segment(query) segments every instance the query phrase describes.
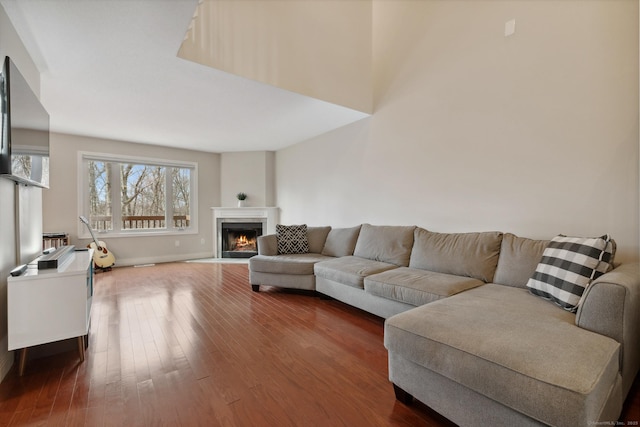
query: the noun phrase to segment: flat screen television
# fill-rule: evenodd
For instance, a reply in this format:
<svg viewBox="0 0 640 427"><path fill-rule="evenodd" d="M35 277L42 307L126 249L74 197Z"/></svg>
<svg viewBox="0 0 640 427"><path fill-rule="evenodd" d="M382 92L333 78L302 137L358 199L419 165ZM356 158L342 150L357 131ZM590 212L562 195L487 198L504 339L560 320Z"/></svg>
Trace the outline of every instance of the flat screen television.
<svg viewBox="0 0 640 427"><path fill-rule="evenodd" d="M2 74L0 78L0 95L1 123L2 127L0 157L0 176L25 184L48 188L49 184L49 115L27 83L25 79L11 59L7 56L4 60Z"/></svg>

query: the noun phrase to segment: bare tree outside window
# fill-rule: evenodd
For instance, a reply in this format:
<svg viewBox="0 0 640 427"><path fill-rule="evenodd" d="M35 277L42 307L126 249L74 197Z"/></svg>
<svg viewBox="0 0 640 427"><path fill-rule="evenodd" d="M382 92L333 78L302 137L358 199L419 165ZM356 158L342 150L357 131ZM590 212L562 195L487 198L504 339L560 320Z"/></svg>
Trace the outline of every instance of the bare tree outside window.
<svg viewBox="0 0 640 427"><path fill-rule="evenodd" d="M88 171L88 183L87 188L89 199L88 207L91 226L98 231L117 231L142 229L155 230L187 229L192 226L191 218L192 194L194 167L180 167L158 164L148 164L132 162L123 162L105 161L92 158L85 160Z"/></svg>
<svg viewBox="0 0 640 427"><path fill-rule="evenodd" d="M172 168L173 203L174 226L178 228L187 228L190 224L190 191L191 187L190 174L190 169L182 168Z"/></svg>
<svg viewBox="0 0 640 427"><path fill-rule="evenodd" d="M96 230L104 231L113 229L112 214L111 187L111 165L109 162L95 161L92 160L88 162L89 176L89 215L92 228Z"/></svg>
<svg viewBox="0 0 640 427"><path fill-rule="evenodd" d="M165 168L158 166L121 164L121 189L122 229L137 228L165 228Z"/></svg>

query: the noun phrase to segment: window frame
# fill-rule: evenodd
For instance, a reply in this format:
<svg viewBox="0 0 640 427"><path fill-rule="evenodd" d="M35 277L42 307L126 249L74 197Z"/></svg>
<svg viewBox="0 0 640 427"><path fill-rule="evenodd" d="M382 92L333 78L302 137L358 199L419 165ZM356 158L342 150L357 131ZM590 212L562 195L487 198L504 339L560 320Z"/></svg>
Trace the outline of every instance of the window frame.
<svg viewBox="0 0 640 427"><path fill-rule="evenodd" d="M117 164L116 169L122 164L138 164L171 168L184 168L191 169L190 184L190 225L186 228L175 228L172 221L166 221L172 228L154 229L115 229L115 224L121 224L122 205L118 189L120 184L120 173L111 174L116 182L112 182L112 222L114 226L114 230L93 230L97 234L112 237L168 236L173 235L198 234L198 162L170 160L138 156L122 155L81 151L78 154L78 198L77 203L78 216L84 216L89 218L89 176L88 161L92 160L113 163ZM165 202L165 216L170 219L173 215L173 197L167 198ZM86 226L79 222L78 227L78 237L83 239L92 238ZM165 176L165 186L171 185L171 174L168 170Z"/></svg>

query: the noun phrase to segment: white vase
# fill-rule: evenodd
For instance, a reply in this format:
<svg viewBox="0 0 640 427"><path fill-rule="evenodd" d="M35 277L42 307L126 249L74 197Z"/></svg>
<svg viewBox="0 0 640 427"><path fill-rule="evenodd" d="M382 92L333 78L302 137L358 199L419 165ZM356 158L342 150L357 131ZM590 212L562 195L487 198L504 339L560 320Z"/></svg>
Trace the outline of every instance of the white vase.
<svg viewBox="0 0 640 427"><path fill-rule="evenodd" d="M236 206L240 207L238 208L245 207L245 200L238 200L238 205Z"/></svg>

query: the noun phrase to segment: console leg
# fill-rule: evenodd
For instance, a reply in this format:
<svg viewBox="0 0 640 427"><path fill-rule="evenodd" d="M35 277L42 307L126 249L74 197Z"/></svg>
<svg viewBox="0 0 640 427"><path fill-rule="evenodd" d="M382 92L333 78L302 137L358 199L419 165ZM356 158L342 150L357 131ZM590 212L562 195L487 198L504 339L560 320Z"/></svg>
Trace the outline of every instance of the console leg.
<svg viewBox="0 0 640 427"><path fill-rule="evenodd" d="M402 403L406 405L411 405L413 401L413 396L399 387L397 385L393 384L394 391L396 399Z"/></svg>
<svg viewBox="0 0 640 427"><path fill-rule="evenodd" d="M260 287L258 286L260 285L256 285L252 284L251 287L253 292L259 292Z"/></svg>
<svg viewBox="0 0 640 427"><path fill-rule="evenodd" d="M79 354L81 363L82 362L84 362L85 358L85 347L84 336L79 336L77 339Z"/></svg>
<svg viewBox="0 0 640 427"><path fill-rule="evenodd" d="M20 349L19 356L19 376L23 376L24 370L25 370L27 355L27 347Z"/></svg>

